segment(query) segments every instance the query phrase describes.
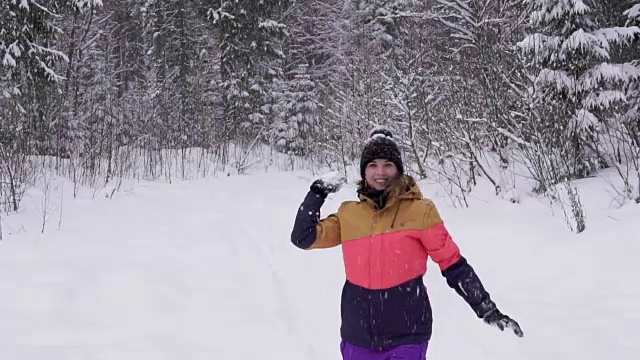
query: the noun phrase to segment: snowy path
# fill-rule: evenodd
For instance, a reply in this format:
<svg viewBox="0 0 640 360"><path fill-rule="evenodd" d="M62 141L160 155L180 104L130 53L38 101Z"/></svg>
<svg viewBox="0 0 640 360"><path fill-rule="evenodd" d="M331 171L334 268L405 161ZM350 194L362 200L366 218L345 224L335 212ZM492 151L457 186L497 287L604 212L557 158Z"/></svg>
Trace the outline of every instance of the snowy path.
<svg viewBox="0 0 640 360"><path fill-rule="evenodd" d="M303 253L288 242L294 214L309 184L293 174L263 174L175 184L145 184L112 200L78 201L66 206L61 231L52 226L43 236L32 230L0 242L0 355L10 360L85 360L272 359L321 360L338 359L339 297L344 276L339 249ZM561 220L551 218L544 207L533 204L513 205L500 202L465 211L448 208L442 201L441 211L452 233L501 308L520 322L527 336L523 339L492 329L477 320L464 302L447 286L432 262L426 279L435 313L434 336L428 359L469 359L480 360L599 359L608 356L617 360L636 359L640 351L636 327L640 318L640 293L637 267L633 264L640 249L640 233L632 219L640 214L637 209L619 211L614 228L604 220L580 238L567 232ZM353 197L353 187L347 187L325 204L323 215L337 208L339 201ZM7 225L18 229L21 214Z"/></svg>

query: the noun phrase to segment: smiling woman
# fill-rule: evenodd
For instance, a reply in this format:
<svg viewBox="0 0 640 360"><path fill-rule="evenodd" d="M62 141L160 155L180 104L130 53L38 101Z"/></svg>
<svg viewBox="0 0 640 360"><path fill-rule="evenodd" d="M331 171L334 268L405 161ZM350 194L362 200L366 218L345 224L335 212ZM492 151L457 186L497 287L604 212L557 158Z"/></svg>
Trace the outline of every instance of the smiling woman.
<svg viewBox="0 0 640 360"><path fill-rule="evenodd" d="M400 152L389 129L375 129L365 145L360 162L361 179L357 190L359 201L345 201L336 212L320 221L320 209L327 195L340 189L341 184L319 179L314 181L296 217L291 237L293 244L302 249L314 249L329 248L341 245L346 276L342 294L341 352L344 360L402 359L407 360L424 360L432 330L432 318L430 302L423 280L429 256L437 263L448 284L468 303L478 317L501 330L510 327L520 338L524 334L515 321L500 312L471 266L463 256L447 230L433 202L423 197L418 185L412 177L405 174Z"/></svg>
<svg viewBox="0 0 640 360"><path fill-rule="evenodd" d="M398 171L396 166L393 162L383 159L377 159L368 163L365 169L365 179L368 185L378 190L384 190L391 182L394 179L398 176Z"/></svg>

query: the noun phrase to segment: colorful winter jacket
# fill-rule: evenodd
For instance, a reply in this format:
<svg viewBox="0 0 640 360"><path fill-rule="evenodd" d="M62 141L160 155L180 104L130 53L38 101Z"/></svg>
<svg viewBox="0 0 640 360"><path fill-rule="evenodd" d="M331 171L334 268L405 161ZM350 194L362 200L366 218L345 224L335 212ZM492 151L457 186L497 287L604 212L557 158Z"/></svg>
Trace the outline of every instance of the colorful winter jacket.
<svg viewBox="0 0 640 360"><path fill-rule="evenodd" d="M430 340L432 327L431 307L423 278L426 272L428 256L437 263L449 286L467 301L479 318L495 306L489 295L449 234L433 202L423 198L417 184L409 177L410 188L402 195L388 200L383 209L377 209L373 200L361 194L358 201L345 201L336 212L320 221L320 209L324 201L323 197L311 191L307 194L297 214L291 236L292 243L301 249L314 249L329 248L341 245L346 275L341 302L341 335L344 340L356 345L371 348L384 349L392 346L411 343L422 343Z"/></svg>

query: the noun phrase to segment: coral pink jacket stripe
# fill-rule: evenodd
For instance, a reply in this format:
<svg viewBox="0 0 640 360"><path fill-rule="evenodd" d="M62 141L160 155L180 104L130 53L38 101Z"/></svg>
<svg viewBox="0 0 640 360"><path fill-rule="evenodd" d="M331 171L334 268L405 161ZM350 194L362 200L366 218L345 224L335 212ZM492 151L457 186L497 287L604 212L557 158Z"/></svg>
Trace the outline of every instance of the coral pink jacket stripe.
<svg viewBox="0 0 640 360"><path fill-rule="evenodd" d="M457 246L452 240L443 223L439 223L424 230L403 230L375 235L352 240L343 243L343 257L345 265L347 279L357 285L370 289L384 289L396 286L426 273L427 260L429 256L444 270L460 259L460 252Z"/></svg>

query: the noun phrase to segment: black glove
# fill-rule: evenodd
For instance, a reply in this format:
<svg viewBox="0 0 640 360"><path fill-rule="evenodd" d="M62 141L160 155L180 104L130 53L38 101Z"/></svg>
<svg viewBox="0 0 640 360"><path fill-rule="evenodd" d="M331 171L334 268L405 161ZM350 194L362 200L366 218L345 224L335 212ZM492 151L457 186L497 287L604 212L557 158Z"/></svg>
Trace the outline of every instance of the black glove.
<svg viewBox="0 0 640 360"><path fill-rule="evenodd" d="M482 318L485 323L496 327L502 331L506 328L512 329L516 336L521 337L525 336L519 325L516 321L512 319L508 316L503 314L497 309L493 309L486 313Z"/></svg>
<svg viewBox="0 0 640 360"><path fill-rule="evenodd" d="M310 187L311 191L319 195L323 198L327 197L329 193L334 193L338 191L342 186L345 182L347 180L343 178L333 179L325 179L321 178L314 181Z"/></svg>

